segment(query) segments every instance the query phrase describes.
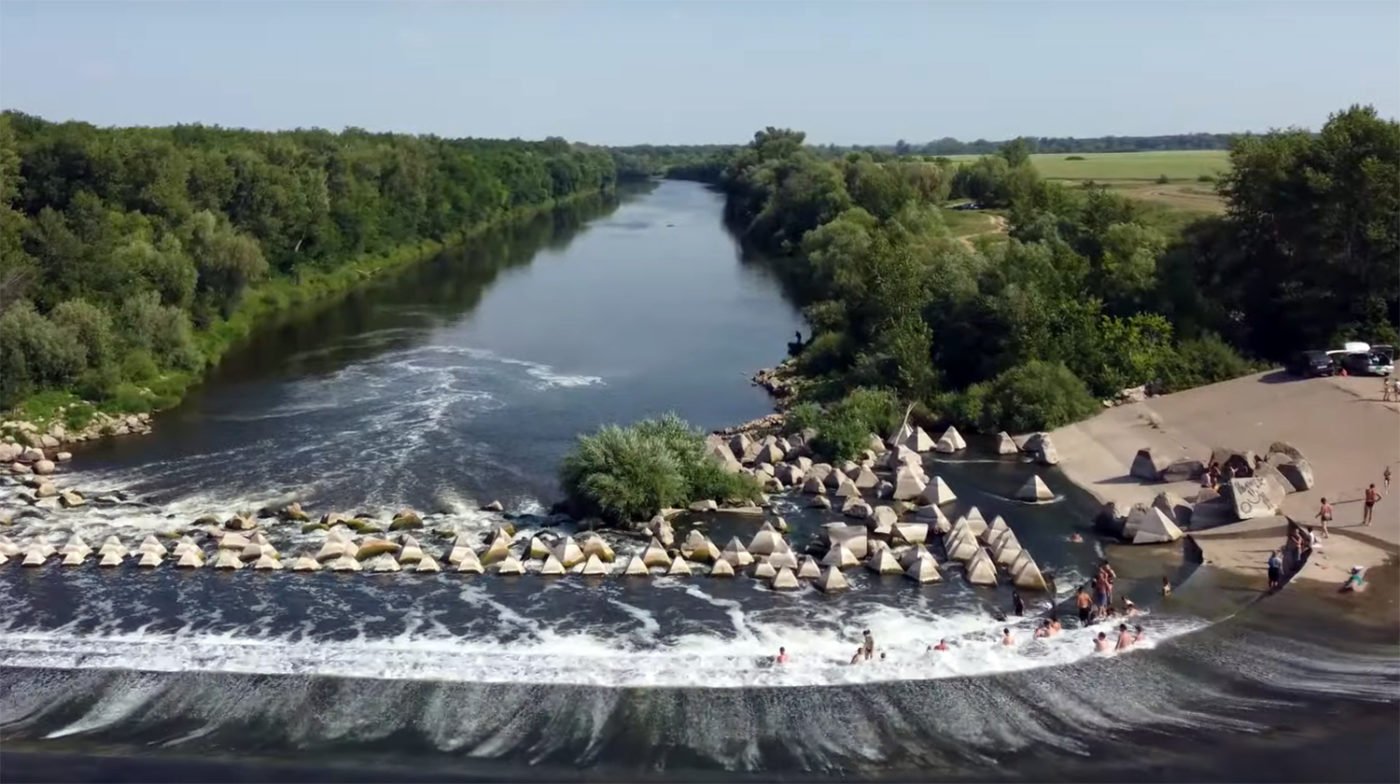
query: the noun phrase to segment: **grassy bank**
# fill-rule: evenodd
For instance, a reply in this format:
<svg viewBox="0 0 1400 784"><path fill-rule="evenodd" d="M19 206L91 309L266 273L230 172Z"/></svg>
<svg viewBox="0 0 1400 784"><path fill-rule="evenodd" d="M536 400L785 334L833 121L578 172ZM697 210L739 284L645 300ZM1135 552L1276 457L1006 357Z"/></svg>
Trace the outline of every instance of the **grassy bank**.
<svg viewBox="0 0 1400 784"><path fill-rule="evenodd" d="M1206 213L1223 213L1224 205L1215 190L1215 179L1229 170L1229 153L1225 150L1188 150L1118 153L1032 154L1029 161L1043 179L1075 183L1092 181L1133 199L1189 212ZM953 161L974 161L979 155L951 156Z"/></svg>
<svg viewBox="0 0 1400 784"><path fill-rule="evenodd" d="M194 332L195 344L204 362L200 371L154 371L141 383L121 383L109 397L97 401L85 400L73 389L45 390L23 399L4 418L26 421L45 431L60 422L71 432L86 427L98 412L116 415L158 411L178 404L190 388L202 381L204 373L216 366L226 352L269 320L340 295L382 275L428 259L444 251L499 228L527 221L567 203L597 197L602 191L580 193L512 211L441 240L427 240L400 246L385 253L367 254L334 266L298 268L294 274L272 277L249 288L230 315Z"/></svg>

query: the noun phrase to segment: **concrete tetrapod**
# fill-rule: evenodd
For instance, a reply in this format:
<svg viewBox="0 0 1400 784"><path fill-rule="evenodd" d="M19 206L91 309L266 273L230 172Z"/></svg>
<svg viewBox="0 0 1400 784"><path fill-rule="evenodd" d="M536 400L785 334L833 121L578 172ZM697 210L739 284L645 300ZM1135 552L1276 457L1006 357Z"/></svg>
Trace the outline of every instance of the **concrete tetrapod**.
<svg viewBox="0 0 1400 784"><path fill-rule="evenodd" d="M456 563L456 570L461 573L471 573L480 574L484 573L484 566L475 551L469 548L453 548L453 555L458 556ZM459 549L465 552L458 552Z"/></svg>
<svg viewBox="0 0 1400 784"><path fill-rule="evenodd" d="M770 523L765 522L750 542L747 549L753 555L770 555L776 550L780 549L786 544L780 535Z"/></svg>
<svg viewBox="0 0 1400 784"><path fill-rule="evenodd" d="M583 565L580 573L585 576L605 576L609 574L609 568L603 560L595 553L591 553L587 557Z"/></svg>
<svg viewBox="0 0 1400 784"><path fill-rule="evenodd" d="M882 548L870 556L867 560L866 565L868 569L880 574L898 574L903 571L896 560L891 554L887 548Z"/></svg>
<svg viewBox="0 0 1400 784"><path fill-rule="evenodd" d="M1004 520L1000 515L996 515L991 522L978 538L985 544L992 545L1001 534L1009 530L1009 528Z"/></svg>
<svg viewBox="0 0 1400 784"><path fill-rule="evenodd" d="M1016 492L1018 500L1037 503L1051 501L1055 497L1053 493L1038 475L1034 475Z"/></svg>
<svg viewBox="0 0 1400 784"><path fill-rule="evenodd" d="M896 470L892 496L894 500L908 501L920 498L926 490L926 484L914 468L907 466L903 466Z"/></svg>
<svg viewBox="0 0 1400 784"><path fill-rule="evenodd" d="M720 557L735 569L740 569L753 563L754 557L744 546L736 535L730 540Z"/></svg>
<svg viewBox="0 0 1400 784"><path fill-rule="evenodd" d="M859 497L848 497L842 505L841 511L844 516L850 517L856 519L869 519L873 514L872 506Z"/></svg>
<svg viewBox="0 0 1400 784"><path fill-rule="evenodd" d="M393 554L386 553L367 560L365 565L369 571L377 573L391 573L401 571L401 565Z"/></svg>
<svg viewBox="0 0 1400 784"><path fill-rule="evenodd" d="M441 571L439 563L430 555L424 553L417 563L414 571L421 573L437 573Z"/></svg>
<svg viewBox="0 0 1400 784"><path fill-rule="evenodd" d="M974 585L988 585L993 586L997 584L997 575L995 565L985 552L979 548L976 553L967 563L965 569L967 580Z"/></svg>
<svg viewBox="0 0 1400 784"><path fill-rule="evenodd" d="M849 584L843 573L835 566L830 566L818 577L814 584L817 589L825 593L832 593L849 589Z"/></svg>
<svg viewBox="0 0 1400 784"><path fill-rule="evenodd" d="M935 442L922 427L915 427L912 432L902 443L903 445L917 453L925 453L933 450Z"/></svg>
<svg viewBox="0 0 1400 784"><path fill-rule="evenodd" d="M941 576L934 559L927 551L919 550L920 554L914 558L905 571L905 576L921 584L941 581Z"/></svg>
<svg viewBox="0 0 1400 784"><path fill-rule="evenodd" d="M1130 476L1149 482L1156 482L1161 480L1164 472L1170 463L1167 459L1154 456L1150 448L1143 448L1138 450L1130 465Z"/></svg>
<svg viewBox="0 0 1400 784"><path fill-rule="evenodd" d="M328 539L321 547L315 555L315 559L319 562L327 562L342 557L348 556L352 557L357 548L353 543L347 544L345 541Z"/></svg>
<svg viewBox="0 0 1400 784"><path fill-rule="evenodd" d="M930 479L920 497L921 502L929 505L938 506L956 501L957 497L942 477L935 476Z"/></svg>
<svg viewBox="0 0 1400 784"><path fill-rule="evenodd" d="M955 533L945 536L945 550L949 559L969 562L981 549L973 537L966 533Z"/></svg>
<svg viewBox="0 0 1400 784"><path fill-rule="evenodd" d="M802 486L802 491L807 494L816 495L824 495L826 492L826 485L823 479L814 476L806 478Z"/></svg>
<svg viewBox="0 0 1400 784"><path fill-rule="evenodd" d="M1013 584L1018 588L1024 590L1047 591L1047 584L1038 566L1028 552L1022 552L1019 558L1011 564L1008 570L1011 576Z"/></svg>
<svg viewBox="0 0 1400 784"><path fill-rule="evenodd" d="M552 552L544 561L539 573L545 576L563 576L566 572L566 567Z"/></svg>
<svg viewBox="0 0 1400 784"><path fill-rule="evenodd" d="M669 565L671 561L670 557L657 539L653 538L644 550L639 555L642 562L647 568L663 568Z"/></svg>
<svg viewBox="0 0 1400 784"><path fill-rule="evenodd" d="M499 575L523 575L525 571L522 563L512 554L508 554L496 564L496 573Z"/></svg>
<svg viewBox="0 0 1400 784"><path fill-rule="evenodd" d="M875 473L867 466L861 465L850 480L858 490L867 490L875 488L879 484L879 479Z"/></svg>
<svg viewBox="0 0 1400 784"><path fill-rule="evenodd" d="M205 566L206 561L202 551L195 549L185 549L179 554L176 564L176 568L189 569L201 568ZM231 551L217 551L220 552L233 552Z"/></svg>
<svg viewBox="0 0 1400 784"><path fill-rule="evenodd" d="M898 551L897 561L903 569L906 569L912 564L914 560L920 557L927 556L932 557L932 555L926 548L918 546L912 546L903 548Z"/></svg>
<svg viewBox="0 0 1400 784"><path fill-rule="evenodd" d="M634 555L628 559L624 567L623 574L626 576L637 576L646 577L650 576L649 568L639 555Z"/></svg>
<svg viewBox="0 0 1400 784"><path fill-rule="evenodd" d="M800 584L795 574L790 568L785 567L778 570L775 575L771 578L770 587L774 590L796 590L800 588Z"/></svg>
<svg viewBox="0 0 1400 784"><path fill-rule="evenodd" d="M856 566L860 563L852 552L839 542L832 545L821 561L822 565L834 568L848 568Z"/></svg>
<svg viewBox="0 0 1400 784"><path fill-rule="evenodd" d="M709 572L709 577L735 577L735 570L728 560L721 559L714 562Z"/></svg>
<svg viewBox="0 0 1400 784"><path fill-rule="evenodd" d="M583 563L586 557L582 550L571 536L566 536L554 546L552 553L565 569L571 568L576 565Z"/></svg>
<svg viewBox="0 0 1400 784"><path fill-rule="evenodd" d="M688 563L678 554L671 562L666 572L666 576L692 576L692 571Z"/></svg>

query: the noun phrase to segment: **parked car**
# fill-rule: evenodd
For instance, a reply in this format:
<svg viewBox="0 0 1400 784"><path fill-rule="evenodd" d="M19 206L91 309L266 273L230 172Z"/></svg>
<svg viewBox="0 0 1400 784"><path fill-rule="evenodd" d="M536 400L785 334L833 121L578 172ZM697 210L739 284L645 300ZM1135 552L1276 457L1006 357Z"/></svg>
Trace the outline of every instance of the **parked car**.
<svg viewBox="0 0 1400 784"><path fill-rule="evenodd" d="M1346 344L1340 363L1349 375L1360 376L1388 376L1394 373L1394 349L1390 346L1371 346L1364 343L1357 342Z"/></svg>
<svg viewBox="0 0 1400 784"><path fill-rule="evenodd" d="M1336 366L1328 352L1320 350L1300 351L1292 358L1288 365L1289 372L1304 377L1332 376L1336 371Z"/></svg>

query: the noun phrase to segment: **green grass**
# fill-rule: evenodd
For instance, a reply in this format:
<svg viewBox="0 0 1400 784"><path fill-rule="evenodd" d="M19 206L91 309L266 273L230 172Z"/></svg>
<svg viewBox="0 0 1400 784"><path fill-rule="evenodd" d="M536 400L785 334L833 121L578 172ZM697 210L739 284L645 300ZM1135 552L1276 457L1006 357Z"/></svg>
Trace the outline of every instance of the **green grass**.
<svg viewBox="0 0 1400 784"><path fill-rule="evenodd" d="M1223 211L1224 205L1214 191L1214 183L1200 181L1201 177L1217 177L1229 169L1228 150L1202 150L1198 151L1168 151L1113 153L1060 153L1031 155L1031 161L1045 179L1072 182L1093 181L1132 198L1190 212L1218 213ZM979 155L950 156L954 161L975 160ZM1164 175L1169 182L1159 182ZM1073 156L1083 160L1070 160Z"/></svg>

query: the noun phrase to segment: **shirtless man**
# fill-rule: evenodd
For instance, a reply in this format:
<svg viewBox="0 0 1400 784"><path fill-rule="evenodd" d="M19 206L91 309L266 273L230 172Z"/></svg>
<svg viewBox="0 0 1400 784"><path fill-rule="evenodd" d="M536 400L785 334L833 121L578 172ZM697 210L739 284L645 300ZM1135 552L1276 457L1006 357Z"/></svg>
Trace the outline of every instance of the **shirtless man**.
<svg viewBox="0 0 1400 784"><path fill-rule="evenodd" d="M1133 637L1126 624L1120 624L1119 629L1119 634L1116 645L1115 650L1120 651L1125 650L1133 644Z"/></svg>
<svg viewBox="0 0 1400 784"><path fill-rule="evenodd" d="M1110 644L1106 637L1106 633L1100 632L1095 641L1095 653L1101 653L1110 651Z"/></svg>
<svg viewBox="0 0 1400 784"><path fill-rule="evenodd" d="M872 635L869 629L863 631L863 654L865 659L869 660L873 657L875 649L875 643Z"/></svg>
<svg viewBox="0 0 1400 784"><path fill-rule="evenodd" d="M1049 626L1050 622L1048 620L1044 620L1038 628L1034 631L1033 637L1039 639L1048 637L1050 633L1049 630Z"/></svg>
<svg viewBox="0 0 1400 784"><path fill-rule="evenodd" d="M785 647L780 647L778 654L775 658L775 662L778 664L786 664L788 661L788 655L786 654Z"/></svg>
<svg viewBox="0 0 1400 784"><path fill-rule="evenodd" d="M1134 644L1142 643L1145 638L1145 631L1141 625L1136 625L1133 641Z"/></svg>
<svg viewBox="0 0 1400 784"><path fill-rule="evenodd" d="M1075 599L1081 626L1087 626L1090 618L1092 602L1087 591L1081 586L1077 592Z"/></svg>
<svg viewBox="0 0 1400 784"><path fill-rule="evenodd" d="M1332 520L1333 514L1333 509L1324 496L1320 503L1320 507L1315 517L1321 521L1322 531L1323 538L1330 538L1328 527L1328 523Z"/></svg>
<svg viewBox="0 0 1400 784"><path fill-rule="evenodd" d="M940 639L939 643L935 646L932 647L932 650L937 651L948 651L949 647L945 639Z"/></svg>
<svg viewBox="0 0 1400 784"><path fill-rule="evenodd" d="M1015 645L1009 628L1004 628L1003 633L1003 637L1000 644L1005 647L1009 647Z"/></svg>
<svg viewBox="0 0 1400 784"><path fill-rule="evenodd" d="M1365 491L1364 495L1363 520L1362 525L1367 526L1371 525L1373 517L1373 507L1379 501L1381 496L1374 483L1371 483Z"/></svg>
<svg viewBox="0 0 1400 784"><path fill-rule="evenodd" d="M852 665L860 664L864 655L864 649L859 646L849 662Z"/></svg>
<svg viewBox="0 0 1400 784"><path fill-rule="evenodd" d="M1059 634L1063 629L1062 625L1057 616L1052 615L1049 622L1049 634L1052 636Z"/></svg>

